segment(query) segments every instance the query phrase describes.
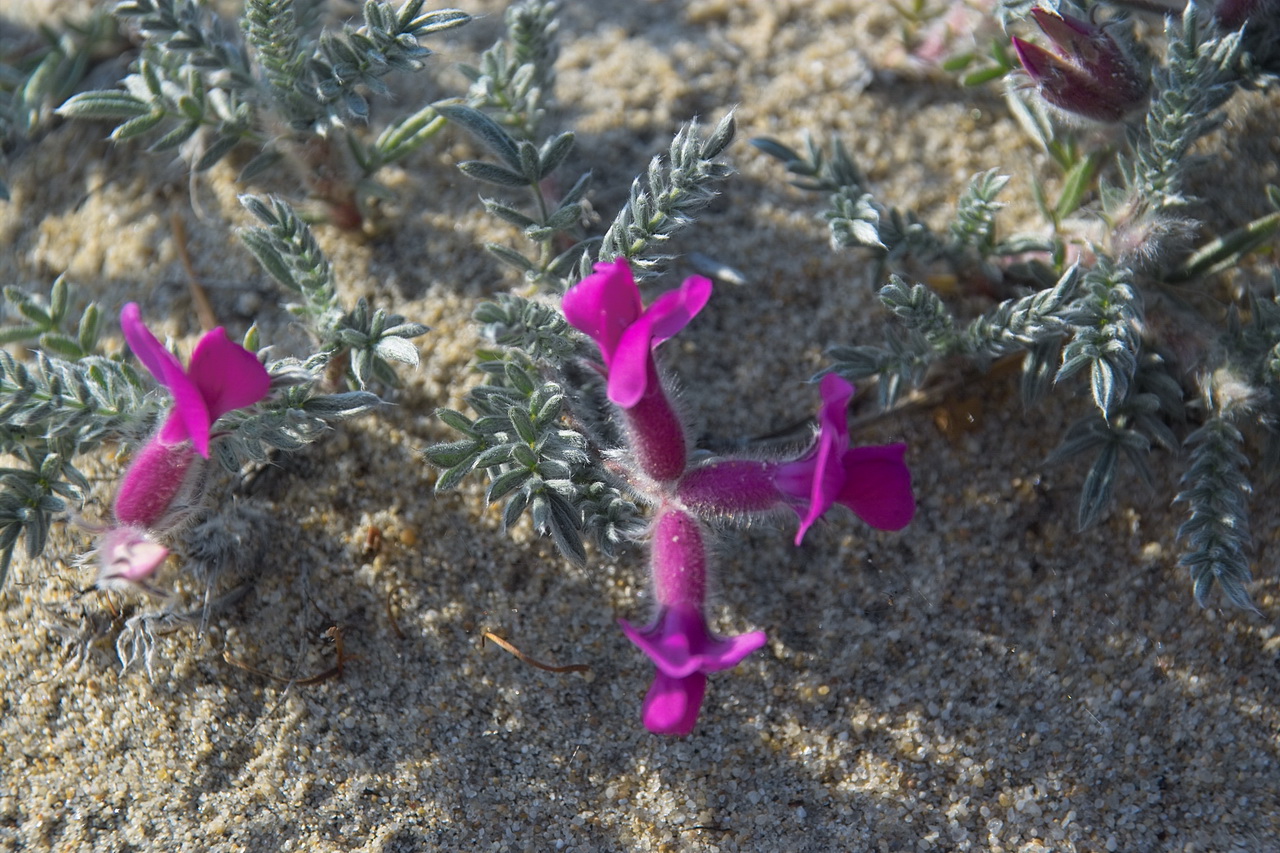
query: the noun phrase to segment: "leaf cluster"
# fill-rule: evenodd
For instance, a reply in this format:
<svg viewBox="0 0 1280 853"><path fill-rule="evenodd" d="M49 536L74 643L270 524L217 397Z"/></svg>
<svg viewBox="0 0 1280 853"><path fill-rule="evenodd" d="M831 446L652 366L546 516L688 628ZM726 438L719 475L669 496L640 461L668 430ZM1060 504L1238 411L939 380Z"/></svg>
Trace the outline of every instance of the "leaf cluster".
<svg viewBox="0 0 1280 853"><path fill-rule="evenodd" d="M208 169L244 140L261 149L240 174L244 181L270 168L293 143L345 127L347 121L368 122L368 95L385 95L388 90L383 78L394 72L421 71L430 52L418 39L467 23L471 17L457 10L422 11L424 0L407 0L398 10L385 0L367 0L362 7L362 25L314 31L319 7L309 0L246 0L239 29L230 26L196 0L124 0L114 7L117 17L136 21L145 39L142 53L120 89L97 90L74 95L59 108L59 114L77 118L122 120L111 134L116 141L152 135L151 150L172 149L198 137L200 143L186 150L194 170ZM420 111L393 124L370 149L351 136L355 158L366 176L421 144L440 127L433 114Z"/></svg>
<svg viewBox="0 0 1280 853"><path fill-rule="evenodd" d="M319 344L319 349L306 363L308 368L318 369L343 356L349 356L349 377L357 388L364 389L375 380L392 386L397 382L391 361L417 367L419 360L418 349L410 340L427 333L427 327L381 309L372 309L362 297L350 311L342 308L331 265L316 241L310 228L287 202L277 197L262 198L245 194L240 201L264 225L245 229L240 232L241 239L272 278L289 291L301 297L301 302L290 306L290 310L302 319Z"/></svg>
<svg viewBox="0 0 1280 853"><path fill-rule="evenodd" d="M466 104L491 115L520 139L536 141L555 80L554 65L559 53L558 38L557 3L546 0L524 0L509 7L504 16L506 36L482 54L479 67L463 65L459 68L471 82Z"/></svg>
<svg viewBox="0 0 1280 853"><path fill-rule="evenodd" d="M992 170L975 175L957 204L955 216L945 236L932 231L916 213L880 203L871 191L864 174L840 139L833 140L829 153L807 134L803 154L771 138L754 138L750 144L767 155L782 162L787 172L796 176L790 183L802 190L827 193L827 207L821 215L827 223L833 249L854 248L871 249L879 254L882 267L910 259L926 265L941 259L961 273L978 267L988 279L997 280L1003 275L994 261L1016 254L1054 249L1052 242L1023 235L1004 240L997 239L996 215L1002 205L995 200L1009 179Z"/></svg>
<svg viewBox="0 0 1280 853"><path fill-rule="evenodd" d="M606 231L596 254L596 260L602 262L623 258L629 261L638 278L653 274L672 257L658 250L672 235L686 226L718 195L718 185L732 174L732 168L717 160L733 140L736 130L735 115L730 111L717 124L705 139L701 138L697 121L685 123L676 133L665 157L653 157L645 174L633 181L627 202ZM591 273L587 257L580 262L579 279Z"/></svg>
<svg viewBox="0 0 1280 853"><path fill-rule="evenodd" d="M227 471L236 472L249 462L266 462L276 452L294 452L318 440L331 431L334 424L374 411L383 403L375 394L362 390L323 394L318 390L325 380L322 373L295 360L286 358L268 364L267 369L272 378L274 393L254 407L229 413L218 422L227 432L212 447L212 454Z"/></svg>
<svg viewBox="0 0 1280 853"><path fill-rule="evenodd" d="M578 564L585 563L584 534L608 551L635 531L640 512L609 480L584 434L566 423L566 395L561 384L540 379L534 366L513 349L504 353L482 356L479 366L488 381L468 394L467 401L479 416L475 420L449 408L436 411L439 418L463 437L455 441L436 444L423 452L428 462L443 469L436 484L437 492L453 488L474 471L485 471L489 481L485 498L490 502L504 501L503 528L511 527L527 511L536 530L551 536L560 552Z"/></svg>
<svg viewBox="0 0 1280 853"><path fill-rule="evenodd" d="M0 339L7 343L32 341L57 354L36 350L28 364L0 349L0 455L8 457L12 464L0 469L0 589L19 539L24 539L26 555L33 560L43 551L54 515L66 510L67 501L83 501L89 484L73 464L74 458L149 416L153 410L139 376L126 364L95 354L99 327L97 306L90 304L77 320L70 315L70 287L59 278L47 303L15 288L6 288L4 294L8 309L22 318L21 323L0 328Z"/></svg>

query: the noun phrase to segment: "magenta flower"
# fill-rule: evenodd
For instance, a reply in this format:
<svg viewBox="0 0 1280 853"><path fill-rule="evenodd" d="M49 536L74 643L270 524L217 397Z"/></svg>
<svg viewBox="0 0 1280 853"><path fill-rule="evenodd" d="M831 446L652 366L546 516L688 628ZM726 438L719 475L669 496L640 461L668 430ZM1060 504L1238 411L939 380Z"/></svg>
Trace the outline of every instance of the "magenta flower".
<svg viewBox="0 0 1280 853"><path fill-rule="evenodd" d="M1149 78L1132 58L1101 28L1087 21L1037 8L1031 12L1040 28L1056 46L1056 54L1014 36L1012 43L1023 67L1037 85L1044 99L1064 110L1101 122L1118 121L1145 102L1149 88Z"/></svg>
<svg viewBox="0 0 1280 853"><path fill-rule="evenodd" d="M595 272L564 293L562 306L569 324L593 338L599 347L607 375L608 397L618 405L626 409L639 402L656 376L651 350L684 328L709 300L712 289L711 280L698 276L687 278L679 289L662 294L647 310L643 307L640 293L625 258L609 263L595 264Z"/></svg>
<svg viewBox="0 0 1280 853"><path fill-rule="evenodd" d="M223 327L215 328L204 335L193 350L188 368L184 370L179 360L162 345L143 323L137 303L128 303L121 312L122 331L131 349L157 380L169 390L175 400L173 410L158 434L159 441L167 445L177 445L190 440L199 455L208 459L211 426L223 414L258 402L269 392L270 377L255 355L229 339Z"/></svg>
<svg viewBox="0 0 1280 853"><path fill-rule="evenodd" d="M647 729L658 734L687 735L693 730L705 692L708 673L730 669L767 642L765 632L758 631L723 639L711 635L700 608L690 605L663 607L656 622L646 629L637 629L624 620L619 622L626 636L655 663L657 673L643 703L642 718Z"/></svg>
<svg viewBox="0 0 1280 853"><path fill-rule="evenodd" d="M269 393L270 377L255 355L229 340L221 326L205 334L196 345L187 370L144 326L138 304L128 303L121 312L121 326L128 344L144 365L174 396L174 407L162 427L135 456L122 480L113 505L114 526L103 533L98 545L98 586L113 588L132 585L147 588L145 581L164 560L169 551L151 537L174 529L198 511L205 481L204 460L208 458L212 424L225 413L257 402Z"/></svg>
<svg viewBox="0 0 1280 853"><path fill-rule="evenodd" d="M792 500L802 520L794 542L798 546L814 522L836 503L844 504L871 526L883 530L898 530L910 523L915 511L909 471L904 462L905 444L850 448L846 410L854 392L853 386L836 374L827 374L819 386L823 402L819 414L819 435L815 447L798 461L779 465L774 473L774 481L779 491Z"/></svg>
<svg viewBox="0 0 1280 853"><path fill-rule="evenodd" d="M726 639L713 636L707 627L702 613L706 595L707 556L700 523L688 513L667 503L658 510L651 556L651 569L659 616L649 628L637 629L624 620L618 620L626 636L650 658L658 670L644 702L641 716L647 729L657 734L686 735L693 731L705 692L708 673L732 668L767 641L764 632L754 632Z"/></svg>

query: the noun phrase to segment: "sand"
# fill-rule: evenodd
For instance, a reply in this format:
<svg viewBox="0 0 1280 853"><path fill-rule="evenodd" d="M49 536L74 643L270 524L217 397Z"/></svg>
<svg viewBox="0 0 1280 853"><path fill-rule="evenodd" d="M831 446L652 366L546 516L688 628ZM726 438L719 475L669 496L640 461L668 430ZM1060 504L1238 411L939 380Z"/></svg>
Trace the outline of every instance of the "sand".
<svg viewBox="0 0 1280 853"><path fill-rule="evenodd" d="M454 132L382 176L397 196L374 238L317 228L348 301L364 295L434 329L420 341L423 360L380 415L353 422L249 484L228 482L212 518L247 527L253 543L215 593L254 580L243 596L199 623L204 588L171 564L161 579L197 618L161 635L123 670L116 644L130 650L143 599L86 592L93 572L75 565L92 536L59 524L43 560L17 563L0 603L0 850L1153 851L1280 850L1280 662L1273 487L1258 484L1254 504L1256 614L1195 605L1174 541L1182 510L1170 506L1182 460L1156 453L1152 489L1125 470L1119 502L1098 527L1078 533L1074 509L1086 464L1043 465L1065 424L1088 405L1063 395L1024 413L1010 375L972 380L941 402L876 422L857 442L908 441L920 512L908 530L886 535L836 513L795 549L789 518L728 533L716 549L714 625L720 632L768 631L769 644L731 672L714 675L695 735L674 741L646 733L638 714L652 669L614 624L650 614L641 550L573 568L524 526L507 535L476 483L438 497L420 449L449 435L432 410L465 405L477 303L518 284L477 242L515 238L478 211L477 191L453 166L476 151ZM904 65L893 14L870 0L566 2L557 104L547 122L578 131L578 168L595 170L594 208L611 218L631 180L688 117L713 121L736 104L741 134L726 158L739 171L711 212L672 244L676 252L701 251L747 272L745 285L720 284L707 310L665 350L702 441L767 433L811 412L828 345L878 341L886 316L874 298L867 255L830 252L817 198L786 187L780 167L744 143L752 136L842 135L882 197L941 226L970 175L995 166L1010 172L1008 230L1038 227L1029 181L1056 179L1044 156L1018 130L998 95ZM257 320L266 340L298 344L280 293L230 235L248 223L229 164L193 182L169 159L105 142L106 124L61 123L14 161L0 218L0 280L43 289L60 273L113 312L131 298L186 352L200 333L171 219L182 219L193 264L234 336ZM1239 105L1203 178L1206 187L1253 187L1275 175L1271 100ZM438 42L441 94L463 86L448 64L472 59L499 34L503 3L475 0L463 8L488 16ZM121 467L110 447L82 462L95 483L86 518L105 514ZM1264 211L1243 192L1218 192L1203 211L1218 227ZM491 631L544 662L588 664L589 673L546 673L482 640ZM943 412L977 414L965 429L940 430ZM342 676L306 681L335 667L341 633ZM692 272L678 260L658 288ZM268 180L253 191L297 192Z"/></svg>

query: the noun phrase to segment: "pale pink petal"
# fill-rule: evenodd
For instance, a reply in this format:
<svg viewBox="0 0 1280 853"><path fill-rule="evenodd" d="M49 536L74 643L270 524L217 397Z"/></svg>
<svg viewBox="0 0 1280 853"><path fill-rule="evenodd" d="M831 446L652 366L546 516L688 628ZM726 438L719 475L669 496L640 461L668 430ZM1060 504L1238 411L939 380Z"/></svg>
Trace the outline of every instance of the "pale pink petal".
<svg viewBox="0 0 1280 853"><path fill-rule="evenodd" d="M913 518L916 506L912 491L910 473L904 461L906 445L899 443L893 445L860 447L847 450L842 461L846 479L835 500L845 505L872 527L883 530L898 530L904 528Z"/></svg>
<svg viewBox="0 0 1280 853"><path fill-rule="evenodd" d="M211 423L227 412L254 404L266 396L270 388L270 376L257 357L242 346L231 341L221 326L205 334L197 344L190 358L188 374L202 395Z"/></svg>
<svg viewBox="0 0 1280 853"><path fill-rule="evenodd" d="M169 554L168 549L150 539L144 531L131 527L113 528L104 534L98 548L99 556L99 566L96 585L102 588L120 588L141 583L151 576Z"/></svg>
<svg viewBox="0 0 1280 853"><path fill-rule="evenodd" d="M626 260L620 259L612 263L595 264L595 272L568 290L562 300L562 309L569 324L593 338L600 349L605 366L611 367L618 342L624 331L643 314L641 296Z"/></svg>
<svg viewBox="0 0 1280 853"><path fill-rule="evenodd" d="M655 734L682 736L690 734L695 726L706 689L707 679L705 675L698 672L683 678L674 678L658 671L642 705L642 718L646 729Z"/></svg>

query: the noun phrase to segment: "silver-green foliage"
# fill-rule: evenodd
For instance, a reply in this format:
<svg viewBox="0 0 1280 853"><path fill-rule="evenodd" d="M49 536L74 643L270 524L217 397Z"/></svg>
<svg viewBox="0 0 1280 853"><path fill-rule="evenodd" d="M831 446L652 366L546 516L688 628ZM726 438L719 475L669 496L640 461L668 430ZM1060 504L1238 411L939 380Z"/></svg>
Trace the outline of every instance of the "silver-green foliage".
<svg viewBox="0 0 1280 853"><path fill-rule="evenodd" d="M305 369L318 370L344 355L350 358L349 377L362 390L375 380L385 384L396 384L396 377L389 361L418 366L418 349L410 340L427 333L427 327L381 309L371 309L366 300L360 299L352 309L344 310L338 295L332 267L318 245L310 228L287 202L275 197L262 198L245 194L240 201L264 225L241 230L241 238L263 267L278 283L301 298L301 302L290 306L290 310L301 318L319 343L318 351L305 361Z"/></svg>
<svg viewBox="0 0 1280 853"><path fill-rule="evenodd" d="M484 52L478 67L463 65L460 70L472 81L467 100L469 106L488 113L520 138L531 141L537 140L539 126L551 97L555 79L554 65L559 53L557 37L557 4L548 0L525 0L509 7L505 13L506 37Z"/></svg>
<svg viewBox="0 0 1280 853"><path fill-rule="evenodd" d="M869 248L888 266L918 270L942 261L962 280L975 271L993 285L1025 291L975 320L963 323L936 291L893 275L878 293L894 320L882 344L833 347L833 370L851 379L877 379L881 406L892 407L907 389L924 387L943 363L967 362L981 369L993 359L1023 352L1023 401L1030 406L1051 388L1082 388L1091 409L1069 426L1049 462L1083 459L1089 462L1079 501L1077 523L1084 528L1104 517L1120 480L1121 462L1151 483L1148 459L1157 447L1172 454L1184 447L1187 458L1178 499L1190 513L1179 533L1197 599L1203 604L1215 583L1233 604L1248 607L1249 483L1245 476L1253 435L1265 448L1264 459L1280 465L1280 309L1276 298L1249 294L1247 303L1217 313L1213 278L1280 232L1280 213L1270 213L1193 247L1197 226L1186 184L1196 162L1192 147L1221 125L1220 107L1244 87L1273 83L1279 72L1274 46L1248 34L1259 29L1274 33L1274 21L1250 22L1242 32L1225 32L1193 2L1178 19L1168 19L1164 64L1154 72L1154 93L1145 119L1133 127L1120 150L1086 150L1073 138L1057 139L1045 111L1036 136L1051 154L1073 149L1062 202L1043 206L1054 232L1052 239L999 239L996 196L1006 180L993 171L978 175L961 198L947 238L933 233L914 215L877 202L844 147L837 142L829 154L810 141L803 155L772 140L756 140L757 147L783 162L798 186L825 193L833 246ZM1090 247L1088 265L1064 269L1060 229L1090 196L1087 182L1110 167L1120 185L1100 187L1101 212L1110 227L1101 241ZM1028 249L1052 250L1050 258L1014 264L1003 258ZM1199 395L1188 395L1181 382L1188 376L1208 376ZM1030 4L1008 0L1003 7L1026 15ZM1204 399L1204 413L1188 407L1188 396ZM1272 206L1280 209L1280 190L1266 188ZM1191 303L1210 308L1197 316Z"/></svg>
<svg viewBox="0 0 1280 853"><path fill-rule="evenodd" d="M686 123L676 132L665 157L654 156L645 173L633 181L627 202L606 231L596 254L596 260L603 262L625 257L639 278L654 274L671 259L661 248L672 235L686 226L718 195L720 186L732 173L733 169L718 159L734 139L736 131L735 115L730 110L703 140L696 121ZM579 268L579 279L590 273L590 267L585 256Z"/></svg>
<svg viewBox="0 0 1280 853"><path fill-rule="evenodd" d="M388 92L384 77L394 72L420 72L430 52L419 39L467 23L471 16L454 9L423 12L424 0L407 0L398 9L385 0L366 0L360 26L345 25L339 30L316 30L317 4L300 0L246 0L239 29L229 25L196 0L124 0L114 7L117 17L136 21L145 39L143 52L120 88L76 94L58 109L61 114L77 118L122 120L111 135L117 140L150 135L152 150L166 150L198 138L198 143L183 150L196 171L210 167L244 140L261 148L242 175L256 174L280 157L282 145L368 121L370 96ZM440 127L420 111L399 122L369 150L354 136L350 141L366 174L406 153Z"/></svg>
<svg viewBox="0 0 1280 853"><path fill-rule="evenodd" d="M429 447L424 458L442 470L436 485L437 492L453 488L474 471L485 471L489 482L485 497L491 502L504 501L503 525L510 528L528 510L535 529L551 536L559 551L579 565L585 561L584 534L606 551L635 535L641 527L638 508L613 485L583 432L563 422L567 413L565 390L560 384L540 378L537 368L512 349L503 354L482 355L479 365L488 380L468 394L467 401L479 416L474 419L454 410L441 409L436 414L463 438Z"/></svg>
<svg viewBox="0 0 1280 853"><path fill-rule="evenodd" d="M0 328L0 338L6 343L26 343L51 350L35 349L29 362L20 361L8 352L0 349L0 454L10 458L10 464L0 469L0 589L8 572L15 548L22 539L29 560L41 555L54 517L67 509L67 502L81 503L90 485L72 463L78 455L150 418L156 409L137 373L126 364L96 354L100 324L98 308L91 304L74 318L70 287L60 278L54 283L48 303L12 287L4 290L6 309L21 316L20 323Z"/></svg>

